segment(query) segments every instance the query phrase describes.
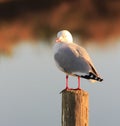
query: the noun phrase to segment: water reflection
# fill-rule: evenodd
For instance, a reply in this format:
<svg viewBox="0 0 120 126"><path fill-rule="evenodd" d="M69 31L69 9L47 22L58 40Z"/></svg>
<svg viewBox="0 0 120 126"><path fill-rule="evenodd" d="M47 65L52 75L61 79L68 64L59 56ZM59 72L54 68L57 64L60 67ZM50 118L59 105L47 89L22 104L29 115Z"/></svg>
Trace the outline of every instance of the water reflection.
<svg viewBox="0 0 120 126"><path fill-rule="evenodd" d="M62 72L57 69L53 60L53 55L52 48L47 45L40 43L36 46L31 45L27 43L23 43L18 46L14 49L14 54L11 58L2 56L0 60L1 60L0 65L0 98L1 102L0 107L0 125L3 126L23 126L30 125L28 126L39 125L49 125L47 124L56 125L61 125L60 118L61 120L61 96L59 93L65 86L65 76ZM118 96L120 95L119 90L120 87L119 82L119 68L120 60L118 59L120 52L120 43L111 51L110 49L103 51L101 51L96 48L86 47L91 56L94 62L96 67L101 74L104 78L104 81L101 83L91 84L86 80L82 79L82 89L86 90L89 94L90 100L90 125L94 126L99 125L97 126L106 125L113 126L114 122L118 125L120 124L119 121L120 101L119 103ZM70 87L77 87L77 82L76 78L70 77Z"/></svg>

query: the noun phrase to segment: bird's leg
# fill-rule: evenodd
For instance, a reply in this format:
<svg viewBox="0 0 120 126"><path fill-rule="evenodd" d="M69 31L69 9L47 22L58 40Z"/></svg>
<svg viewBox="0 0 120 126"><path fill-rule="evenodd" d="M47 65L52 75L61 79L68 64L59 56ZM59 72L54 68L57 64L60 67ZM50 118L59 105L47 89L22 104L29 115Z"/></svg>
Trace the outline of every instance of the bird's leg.
<svg viewBox="0 0 120 126"><path fill-rule="evenodd" d="M66 75L66 89L69 89L68 84L68 75Z"/></svg>
<svg viewBox="0 0 120 126"><path fill-rule="evenodd" d="M78 76L78 89L80 89L80 76Z"/></svg>

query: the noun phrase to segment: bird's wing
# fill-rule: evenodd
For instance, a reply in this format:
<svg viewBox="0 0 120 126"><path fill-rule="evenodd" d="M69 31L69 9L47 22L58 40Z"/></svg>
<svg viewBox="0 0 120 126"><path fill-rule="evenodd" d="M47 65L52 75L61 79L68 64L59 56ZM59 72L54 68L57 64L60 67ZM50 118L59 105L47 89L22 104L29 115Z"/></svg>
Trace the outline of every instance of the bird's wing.
<svg viewBox="0 0 120 126"><path fill-rule="evenodd" d="M89 55L86 50L82 47L81 47L78 45L74 43L70 44L69 43L69 48L71 48L72 52L73 50L76 56L81 58L82 57L87 63L90 67L91 68L89 72L91 72L97 76L99 76L95 68Z"/></svg>

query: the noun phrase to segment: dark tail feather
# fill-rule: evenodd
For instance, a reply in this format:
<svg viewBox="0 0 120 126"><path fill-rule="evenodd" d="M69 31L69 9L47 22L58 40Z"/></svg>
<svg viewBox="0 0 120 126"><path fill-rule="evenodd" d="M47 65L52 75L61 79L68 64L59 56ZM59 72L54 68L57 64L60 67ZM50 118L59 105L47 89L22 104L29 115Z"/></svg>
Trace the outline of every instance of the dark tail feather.
<svg viewBox="0 0 120 126"><path fill-rule="evenodd" d="M92 79L100 82L104 80L103 79L97 76L90 72L89 75L83 75L80 77L87 79Z"/></svg>

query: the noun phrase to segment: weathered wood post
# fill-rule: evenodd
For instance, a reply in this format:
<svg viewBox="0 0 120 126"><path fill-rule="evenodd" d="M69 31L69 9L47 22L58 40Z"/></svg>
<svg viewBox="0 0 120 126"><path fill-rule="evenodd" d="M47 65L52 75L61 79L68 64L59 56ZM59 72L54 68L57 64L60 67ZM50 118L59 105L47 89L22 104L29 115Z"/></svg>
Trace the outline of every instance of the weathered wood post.
<svg viewBox="0 0 120 126"><path fill-rule="evenodd" d="M62 93L62 126L88 126L88 109L89 111L88 104L88 93L80 89L81 90L75 90L69 89L71 90L63 90Z"/></svg>

